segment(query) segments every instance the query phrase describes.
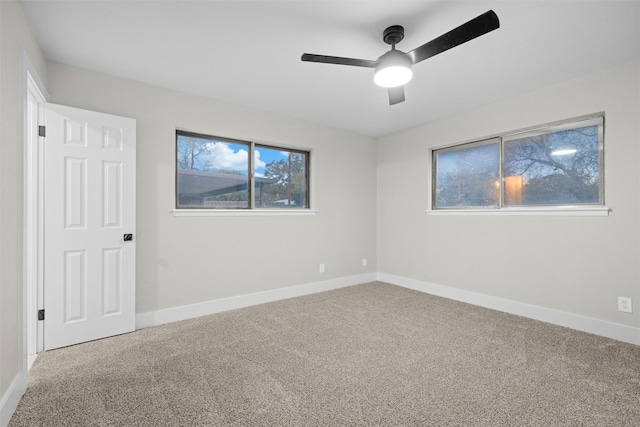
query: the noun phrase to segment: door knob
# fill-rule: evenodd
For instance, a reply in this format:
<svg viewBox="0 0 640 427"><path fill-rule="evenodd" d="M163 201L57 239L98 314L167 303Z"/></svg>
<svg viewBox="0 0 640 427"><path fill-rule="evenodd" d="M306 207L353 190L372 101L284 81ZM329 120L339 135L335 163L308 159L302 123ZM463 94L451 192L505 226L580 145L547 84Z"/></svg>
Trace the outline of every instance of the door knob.
<svg viewBox="0 0 640 427"><path fill-rule="evenodd" d="M133 235L131 234L124 234L124 241L132 241L133 237Z"/></svg>

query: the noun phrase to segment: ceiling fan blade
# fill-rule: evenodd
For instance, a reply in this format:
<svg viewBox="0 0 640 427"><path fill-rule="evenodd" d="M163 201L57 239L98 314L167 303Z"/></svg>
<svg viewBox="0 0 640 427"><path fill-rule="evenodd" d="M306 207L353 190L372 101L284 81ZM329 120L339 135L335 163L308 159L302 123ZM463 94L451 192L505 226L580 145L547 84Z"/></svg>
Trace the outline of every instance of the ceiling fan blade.
<svg viewBox="0 0 640 427"><path fill-rule="evenodd" d="M349 58L330 56L305 53L301 58L302 61L323 63L343 65L358 66L365 67L374 68L378 65L379 61L373 60L368 60Z"/></svg>
<svg viewBox="0 0 640 427"><path fill-rule="evenodd" d="M405 101L404 87L403 86L400 86L396 87L388 88L389 102L390 105L394 105Z"/></svg>
<svg viewBox="0 0 640 427"><path fill-rule="evenodd" d="M407 54L412 58L414 64L436 55L499 28L500 25L498 17L492 9L469 21L431 41L426 43Z"/></svg>

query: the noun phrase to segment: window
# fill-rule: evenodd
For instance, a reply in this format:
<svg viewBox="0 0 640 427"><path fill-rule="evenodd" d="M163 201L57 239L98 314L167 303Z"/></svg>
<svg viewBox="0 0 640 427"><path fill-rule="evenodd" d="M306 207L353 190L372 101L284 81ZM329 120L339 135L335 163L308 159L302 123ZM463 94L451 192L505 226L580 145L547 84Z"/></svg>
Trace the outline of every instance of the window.
<svg viewBox="0 0 640 427"><path fill-rule="evenodd" d="M309 208L309 152L301 150L264 145L250 142L177 131L176 136L176 209L302 209Z"/></svg>
<svg viewBox="0 0 640 427"><path fill-rule="evenodd" d="M434 157L437 167L433 169L436 171L435 184L436 182L435 203L436 208L474 207L498 207L500 202L499 191L499 171L500 157L498 140L490 140L437 151Z"/></svg>
<svg viewBox="0 0 640 427"><path fill-rule="evenodd" d="M433 209L493 209L527 207L604 205L603 166L603 151L604 119L601 115L596 117L582 118L481 141L433 150L433 171L432 202Z"/></svg>

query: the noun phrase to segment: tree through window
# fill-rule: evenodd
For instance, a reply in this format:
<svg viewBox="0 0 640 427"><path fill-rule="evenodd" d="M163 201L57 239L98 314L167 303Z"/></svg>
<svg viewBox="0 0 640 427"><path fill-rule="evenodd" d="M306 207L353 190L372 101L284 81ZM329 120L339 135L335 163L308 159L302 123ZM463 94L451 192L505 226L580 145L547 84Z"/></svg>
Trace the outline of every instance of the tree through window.
<svg viewBox="0 0 640 427"><path fill-rule="evenodd" d="M540 205L593 204L599 202L600 192L599 124L541 133L504 141L504 159L505 205Z"/></svg>
<svg viewBox="0 0 640 427"><path fill-rule="evenodd" d="M604 205L603 170L603 150L604 118L600 116L594 118L582 119L492 139L433 151L433 209L478 208L492 208L530 206Z"/></svg>
<svg viewBox="0 0 640 427"><path fill-rule="evenodd" d="M263 145L255 143L177 131L176 136L176 208L239 209L272 208L309 208L309 152Z"/></svg>

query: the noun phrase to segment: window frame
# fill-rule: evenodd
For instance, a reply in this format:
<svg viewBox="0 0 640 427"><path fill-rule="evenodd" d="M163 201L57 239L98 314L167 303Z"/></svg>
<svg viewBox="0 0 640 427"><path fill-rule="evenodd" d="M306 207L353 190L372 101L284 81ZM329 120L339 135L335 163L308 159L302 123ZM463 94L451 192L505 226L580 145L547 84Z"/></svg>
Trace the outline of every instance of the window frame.
<svg viewBox="0 0 640 427"><path fill-rule="evenodd" d="M179 217L228 216L263 216L286 215L314 215L318 212L313 209L312 184L313 150L309 148L297 147L256 140L242 139L225 137L184 130L176 128L175 132L174 149L174 206L172 210L173 215ZM234 144L246 145L248 150L247 193L248 206L240 208L187 207L180 207L178 195L178 140L179 136L199 138ZM305 179L306 203L304 207L271 208L255 206L255 197L256 191L255 187L256 179L254 168L255 148L262 148L286 151L305 155Z"/></svg>
<svg viewBox="0 0 640 427"><path fill-rule="evenodd" d="M606 206L605 195L605 155L604 150L605 116L604 111L593 114L587 115L503 133L484 138L432 148L428 150L429 178L431 182L428 188L426 213L430 215L531 215L586 216L607 216L611 210ZM593 125L598 124L598 133L599 191L597 203L505 206L504 168L504 144L509 141L536 135ZM437 154L459 150L469 147L492 144L497 142L499 150L499 167L498 174L500 186L498 206L481 207L477 206L461 207L436 207L436 196Z"/></svg>

